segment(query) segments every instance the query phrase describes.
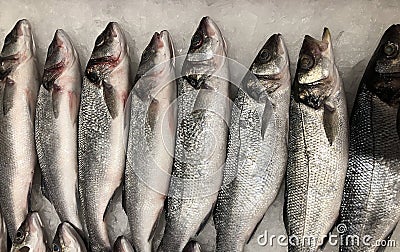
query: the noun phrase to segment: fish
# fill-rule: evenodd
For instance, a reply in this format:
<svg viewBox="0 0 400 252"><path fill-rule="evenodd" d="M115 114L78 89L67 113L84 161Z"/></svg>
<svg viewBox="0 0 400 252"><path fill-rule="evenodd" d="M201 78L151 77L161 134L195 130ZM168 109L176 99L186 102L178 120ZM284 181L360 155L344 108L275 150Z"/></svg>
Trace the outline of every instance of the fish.
<svg viewBox="0 0 400 252"><path fill-rule="evenodd" d="M183 250L183 252L201 252L201 247L199 243L193 240L191 241L189 241Z"/></svg>
<svg viewBox="0 0 400 252"><path fill-rule="evenodd" d="M86 246L82 238L73 225L67 222L61 222L58 227L54 238L51 247L51 251L56 252L85 252L87 251Z"/></svg>
<svg viewBox="0 0 400 252"><path fill-rule="evenodd" d="M46 245L46 241L44 237L43 229L43 225L40 218L39 214L36 212L30 212L17 231L14 239L12 245L11 252L47 252Z"/></svg>
<svg viewBox="0 0 400 252"><path fill-rule="evenodd" d="M377 246L381 240L389 239L400 218L400 140L397 131L399 124L398 114L400 98L400 67L399 63L400 25L396 24L389 27L384 33L376 49L369 62L359 85L350 120L350 136L349 161L340 213L340 222L343 242L340 247L340 251L375 251L385 248ZM366 243L362 242L365 237L369 237ZM359 243L354 239L359 238Z"/></svg>
<svg viewBox="0 0 400 252"><path fill-rule="evenodd" d="M113 251L114 252L135 252L135 251L127 239L123 236L119 236L115 242L114 244Z"/></svg>
<svg viewBox="0 0 400 252"><path fill-rule="evenodd" d="M18 21L10 33L6 36L3 48L0 55L0 151L0 167L2 167L2 178L0 181L0 204L10 239L14 240L17 230L25 219L30 209L30 197L34 172L37 162L34 138L34 126L35 110L38 92L40 84L36 56L36 50L29 20L23 19Z"/></svg>
<svg viewBox="0 0 400 252"><path fill-rule="evenodd" d="M232 111L232 115L224 182L219 193L215 210L213 215L217 234L216 251L243 251L246 243L250 240L253 233L269 207L275 199L278 193L286 171L290 94L291 84L288 53L281 34L274 34L267 41L257 55L242 83L242 88L238 90Z"/></svg>
<svg viewBox="0 0 400 252"><path fill-rule="evenodd" d="M227 47L221 32L215 22L209 17L204 17L191 39L191 44L182 67L182 77L178 81L178 119L174 161L169 190L166 202L165 213L166 222L165 229L158 251L181 252L192 237L200 232L209 218L214 207L223 178L223 171L225 163L229 121L231 111L230 86L228 79L229 70L226 55Z"/></svg>
<svg viewBox="0 0 400 252"><path fill-rule="evenodd" d="M177 118L176 106L177 90L175 79L175 65L173 43L168 31L164 30L159 33L155 33L142 55L135 84L132 91L131 100L130 130L129 132L123 197L124 201L124 208L128 217L131 233L129 239L136 252L152 252L152 241L156 229L163 212L164 203L168 190L173 159Z"/></svg>
<svg viewBox="0 0 400 252"><path fill-rule="evenodd" d="M52 42L49 47L42 80L42 84L40 88L36 110L35 129L35 136L36 146L39 164L42 176L42 190L47 199L52 203L62 223L67 220L80 230L82 230L82 225L79 217L78 208L79 201L78 182L78 152L77 148L78 144L77 132L78 128L78 116L82 78L79 57L67 33L60 29L55 32Z"/></svg>
<svg viewBox="0 0 400 252"><path fill-rule="evenodd" d="M106 225L104 220L110 201L123 179L129 122L129 105L127 101L131 87L130 72L130 60L127 42L122 28L115 22L110 22L102 33L97 37L94 48L86 68L82 86L78 125L78 151L79 189L84 219L87 226L90 251L111 251L111 246Z"/></svg>
<svg viewBox="0 0 400 252"><path fill-rule="evenodd" d="M329 233L333 228L338 218L348 161L348 137L349 133L347 109L344 88L334 60L332 40L329 29L325 27L321 41L306 35L300 52L295 76L292 86L289 116L288 161L286 177L284 212L284 221L288 235L293 240L289 244L288 251L320 251Z"/></svg>

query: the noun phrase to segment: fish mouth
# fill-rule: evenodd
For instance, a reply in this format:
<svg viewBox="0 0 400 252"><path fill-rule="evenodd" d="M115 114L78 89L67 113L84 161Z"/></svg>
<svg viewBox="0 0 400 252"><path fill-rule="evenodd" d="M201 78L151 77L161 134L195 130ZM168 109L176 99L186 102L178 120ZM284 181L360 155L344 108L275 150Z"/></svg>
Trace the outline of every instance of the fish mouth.
<svg viewBox="0 0 400 252"><path fill-rule="evenodd" d="M26 36L31 37L32 35L30 22L26 19L22 19L18 21L15 26L14 29L16 31L16 35L21 36Z"/></svg>
<svg viewBox="0 0 400 252"><path fill-rule="evenodd" d="M164 45L167 45L168 50L170 59L174 59L175 57L175 51L172 39L168 31L166 30L162 30L159 35L160 39L162 40ZM173 60L173 63L175 63L175 60Z"/></svg>

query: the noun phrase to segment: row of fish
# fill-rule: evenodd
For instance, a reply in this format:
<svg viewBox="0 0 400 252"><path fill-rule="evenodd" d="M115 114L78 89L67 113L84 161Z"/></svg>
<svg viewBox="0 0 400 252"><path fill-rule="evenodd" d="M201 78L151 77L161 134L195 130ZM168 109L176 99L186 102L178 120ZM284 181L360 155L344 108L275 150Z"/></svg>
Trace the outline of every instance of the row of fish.
<svg viewBox="0 0 400 252"><path fill-rule="evenodd" d="M400 27L395 24L386 31L368 66L360 85L349 125L343 84L335 65L330 31L325 28L321 41L305 35L293 83L290 76L288 54L281 34L275 34L268 39L239 84L233 85L229 75L233 65L227 57L227 46L217 25L208 17L204 17L193 36L182 66L181 78L176 76L174 46L168 31L155 33L142 55L135 79L131 80L129 50L123 31L117 23L111 22L97 38L83 77L78 55L68 35L58 29L49 47L42 79L37 72L35 49L30 26L27 20L20 20L6 38L0 57L1 101L0 112L0 166L2 170L0 184L0 207L10 238L14 241L12 251L46 251L40 218L30 207L30 194L36 162L40 165L43 194L53 204L61 222L52 246L52 251L87 251L112 251L112 244L105 219L110 203L121 184L123 207L128 217L130 232L128 238L118 238L114 251L148 252L153 251L200 251L196 237L212 215L216 230L216 251L242 251L277 195L282 182L286 177L284 219L288 236L317 238L313 244L291 244L288 251L319 251L324 243L324 238L338 222L347 226L344 237L370 235L374 241L388 239L400 217L399 178L398 91ZM379 247L341 244L340 251L376 251ZM159 226L164 226L161 242L157 247L154 237ZM160 220L165 212L165 225ZM2 238L2 252L6 239Z"/></svg>

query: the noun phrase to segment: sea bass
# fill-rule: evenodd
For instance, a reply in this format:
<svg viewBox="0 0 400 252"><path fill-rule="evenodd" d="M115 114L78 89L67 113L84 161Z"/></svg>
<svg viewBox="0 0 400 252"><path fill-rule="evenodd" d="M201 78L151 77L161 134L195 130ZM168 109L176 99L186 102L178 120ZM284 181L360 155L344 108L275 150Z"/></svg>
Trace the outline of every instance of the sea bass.
<svg viewBox="0 0 400 252"><path fill-rule="evenodd" d="M35 110L38 91L40 85L35 54L35 47L30 25L28 21L24 19L19 21L5 39L4 46L0 55L0 166L2 170L2 177L0 181L0 204L7 227L9 235L13 241L17 230L25 219L29 209L30 195L34 171L37 162L34 138L34 126Z"/></svg>
<svg viewBox="0 0 400 252"><path fill-rule="evenodd" d="M235 107L232 111L232 121L228 149L226 169L230 174L226 173L222 187L219 193L214 216L217 233L217 251L243 251L245 245L248 241L270 205L274 200L278 192L286 170L288 126L290 97L290 75L288 54L281 34L276 34L270 37L258 54L250 68L250 73L243 79L243 87L238 92L235 102Z"/></svg>
<svg viewBox="0 0 400 252"><path fill-rule="evenodd" d="M288 150L288 164L287 169L284 214L286 228L288 235L297 238L298 242L289 246L289 251L319 251L324 239L332 228L338 216L348 161L348 124L346 103L343 85L334 61L331 37L329 30L325 27L321 42L307 35L304 39L299 58L291 95Z"/></svg>
<svg viewBox="0 0 400 252"><path fill-rule="evenodd" d="M16 233L14 240L12 245L11 252L47 252L46 246L46 242L44 238L43 225L39 216L38 212L30 212L26 217L26 218Z"/></svg>
<svg viewBox="0 0 400 252"><path fill-rule="evenodd" d="M125 237L121 236L119 237L118 237L114 244L113 251L114 252L135 252L135 251L129 242Z"/></svg>
<svg viewBox="0 0 400 252"><path fill-rule="evenodd" d="M142 54L135 85L132 92L131 103L131 118L127 154L124 191L124 207L127 214L131 229L131 242L136 252L151 252L153 235L163 211L164 203L168 190L174 152L175 138L177 116L175 102L177 95L177 90L175 81L174 52L172 40L167 30L160 33L155 33L151 41Z"/></svg>
<svg viewBox="0 0 400 252"><path fill-rule="evenodd" d="M177 251L181 252L189 241L193 237L200 231L208 219L214 206L223 177L222 173L225 166L227 138L231 105L229 97L228 66L226 55L226 45L218 26L208 17L204 17L192 38L190 47L183 66L182 73L183 77L178 84L178 112L178 121L174 163L166 210L166 225L164 235L158 250L172 252Z"/></svg>
<svg viewBox="0 0 400 252"><path fill-rule="evenodd" d="M399 63L400 25L392 25L384 34L366 69L360 84L354 105L350 122L350 141L349 164L340 214L340 224L345 226L343 236L344 242L339 251L376 251L380 248L376 244L381 240L389 238L400 218L400 141L397 129L399 122L397 115L399 107L400 89L400 67ZM360 240L366 237L370 237L368 244L352 242L351 236L358 236Z"/></svg>
<svg viewBox="0 0 400 252"><path fill-rule="evenodd" d="M53 252L86 252L87 250L83 241L81 237L75 229L70 223L66 222L62 222L58 227L51 248Z"/></svg>
<svg viewBox="0 0 400 252"><path fill-rule="evenodd" d="M78 55L72 44L70 39L66 33L62 30L57 30L49 47L43 75L42 85L40 89L36 111L35 128L35 137L39 163L42 175L42 190L46 196L53 205L60 218L61 222L68 221L81 230L82 228L78 213L78 169L77 146L77 133L78 115L81 85L82 81L80 64Z"/></svg>
<svg viewBox="0 0 400 252"><path fill-rule="evenodd" d="M128 95L130 91L130 61L127 43L123 31L117 23L111 21L96 40L94 49L87 65L82 87L81 102L79 113L78 140L79 180L79 188L84 216L88 231L90 248L93 252L100 251L110 251L111 247L104 217L110 201L115 191L121 183L125 165L125 158L127 138L129 126L129 106L126 106Z"/></svg>

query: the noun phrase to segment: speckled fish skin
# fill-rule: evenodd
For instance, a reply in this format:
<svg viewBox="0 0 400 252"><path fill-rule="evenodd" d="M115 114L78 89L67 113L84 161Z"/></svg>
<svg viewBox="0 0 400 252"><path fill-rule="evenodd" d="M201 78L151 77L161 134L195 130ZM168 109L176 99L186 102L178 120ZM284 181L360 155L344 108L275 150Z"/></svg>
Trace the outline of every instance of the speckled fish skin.
<svg viewBox="0 0 400 252"><path fill-rule="evenodd" d="M51 251L56 252L87 252L87 250L84 242L81 237L77 231L70 223L66 222L63 222L59 224L59 225L51 247Z"/></svg>
<svg viewBox="0 0 400 252"><path fill-rule="evenodd" d="M90 251L111 251L111 246L104 217L110 200L121 183L125 165L125 158L127 138L127 132L129 128L129 106L125 106L130 89L129 70L130 63L128 49L125 37L119 25L112 21L98 37L90 59L87 65L82 87L81 102L79 113L78 140L79 180L79 188L84 216L88 231Z"/></svg>
<svg viewBox="0 0 400 252"><path fill-rule="evenodd" d="M369 246L362 243L358 244L350 242L340 247L340 251L346 252L355 251L375 251L379 249L374 242L386 239L394 229L400 217L400 140L396 130L399 124L397 113L399 107L400 83L399 75L400 71L398 50L400 42L400 25L392 25L384 34L366 69L360 85L353 109L350 123L350 143L349 166L346 177L346 181L340 216L340 222L346 226L346 231L343 235L345 239L354 236L359 236L360 240L367 236L371 237L370 244L375 244Z"/></svg>
<svg viewBox="0 0 400 252"><path fill-rule="evenodd" d="M177 91L175 79L174 54L173 43L167 30L155 34L143 53L136 78L138 80L133 88L131 100L131 117L125 174L124 197L124 207L127 214L131 230L130 240L136 252L151 252L154 233L162 213L166 196L168 192L174 152L177 115L175 102L177 97Z"/></svg>
<svg viewBox="0 0 400 252"><path fill-rule="evenodd" d="M53 205L61 221L68 221L81 230L82 226L78 213L78 171L77 140L78 114L82 79L81 74L81 69L78 55L71 42L67 34L62 30L57 30L49 47L41 86L36 109L35 130L35 136L38 159L42 175L42 189L45 195Z"/></svg>
<svg viewBox="0 0 400 252"><path fill-rule="evenodd" d="M2 170L2 178L0 181L0 204L10 238L14 239L17 230L24 220L29 210L30 193L34 170L37 162L34 138L34 121L37 96L39 85L39 77L35 55L35 47L31 30L31 26L27 20L20 20L6 37L4 46L0 55L0 98L0 145L0 166Z"/></svg>
<svg viewBox="0 0 400 252"><path fill-rule="evenodd" d="M297 244L289 245L289 251L319 251L325 238L334 225L338 217L348 160L348 124L346 103L343 85L334 62L331 38L329 30L325 27L321 42L307 35L304 40L299 57L295 79L292 88L289 120L288 162L286 180L284 216L287 234L300 240ZM312 237L310 243L307 237Z"/></svg>
<svg viewBox="0 0 400 252"><path fill-rule="evenodd" d="M178 84L178 95L183 96L178 99L178 121L174 163L166 210L166 225L163 238L157 251L181 252L192 237L201 230L201 226L208 218L214 206L219 189L222 183L222 172L225 162L228 129L231 105L228 97L229 93L229 82L225 79L228 75L228 65L226 61L226 46L218 26L208 17L204 17L192 39L190 48L184 63L182 73L183 77Z"/></svg>
<svg viewBox="0 0 400 252"><path fill-rule="evenodd" d="M113 251L114 252L135 252L135 251L129 242L124 236L119 236L121 237L118 237L114 244Z"/></svg>
<svg viewBox="0 0 400 252"><path fill-rule="evenodd" d="M22 252L26 251L33 252L47 252L46 243L44 236L43 229L43 225L39 216L38 212L30 212L26 217L26 218L19 228L16 234L12 244L11 252Z"/></svg>
<svg viewBox="0 0 400 252"><path fill-rule="evenodd" d="M258 54L251 67L249 73L243 81L243 87L238 92L232 112L232 121L228 149L226 169L224 182L218 196L214 217L217 234L217 246L216 251L224 251L228 252L243 251L245 245L251 237L254 230L277 195L285 173L287 160L287 149L288 127L290 95L290 75L288 54L281 34L276 34L270 37Z"/></svg>

